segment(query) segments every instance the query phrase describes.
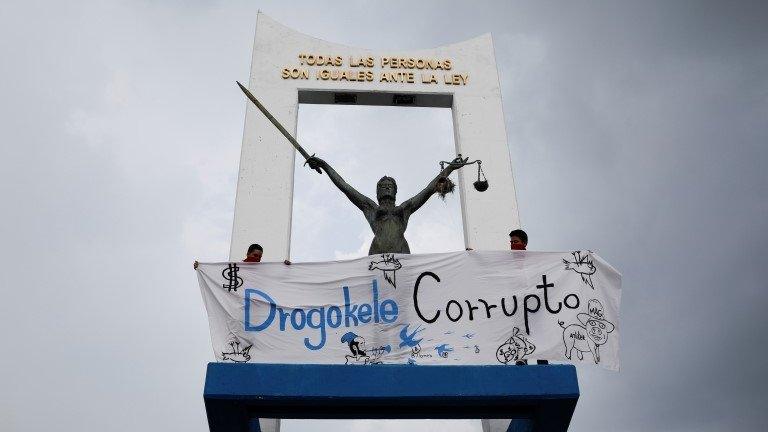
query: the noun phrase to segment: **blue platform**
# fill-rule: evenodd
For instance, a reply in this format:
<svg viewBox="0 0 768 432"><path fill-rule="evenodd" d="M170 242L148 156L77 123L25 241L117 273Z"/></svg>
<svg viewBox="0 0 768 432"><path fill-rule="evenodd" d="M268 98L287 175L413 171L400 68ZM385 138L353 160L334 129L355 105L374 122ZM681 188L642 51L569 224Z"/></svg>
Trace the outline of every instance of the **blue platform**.
<svg viewBox="0 0 768 432"><path fill-rule="evenodd" d="M308 419L512 419L507 431L566 431L578 400L579 390L575 368L571 365L493 366L431 366L387 365L364 366L208 363L204 399L211 432L259 432L259 418Z"/></svg>

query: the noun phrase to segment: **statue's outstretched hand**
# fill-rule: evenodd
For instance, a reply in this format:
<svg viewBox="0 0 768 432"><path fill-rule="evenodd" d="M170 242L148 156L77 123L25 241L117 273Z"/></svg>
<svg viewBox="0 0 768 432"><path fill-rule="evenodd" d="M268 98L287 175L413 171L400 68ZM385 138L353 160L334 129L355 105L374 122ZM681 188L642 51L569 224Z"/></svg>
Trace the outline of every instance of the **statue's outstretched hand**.
<svg viewBox="0 0 768 432"><path fill-rule="evenodd" d="M454 169L454 170L462 167L466 165L468 165L468 157L462 159L460 154L458 157L457 157L449 163L449 166Z"/></svg>
<svg viewBox="0 0 768 432"><path fill-rule="evenodd" d="M444 170L442 174L443 175L449 174L467 165L469 165L468 160L470 158L462 158L460 154L450 162L440 162L441 170Z"/></svg>
<svg viewBox="0 0 768 432"><path fill-rule="evenodd" d="M305 165L309 165L310 168L317 171L322 174L322 173L321 169L325 169L327 165L327 163L323 160L313 155L305 161Z"/></svg>

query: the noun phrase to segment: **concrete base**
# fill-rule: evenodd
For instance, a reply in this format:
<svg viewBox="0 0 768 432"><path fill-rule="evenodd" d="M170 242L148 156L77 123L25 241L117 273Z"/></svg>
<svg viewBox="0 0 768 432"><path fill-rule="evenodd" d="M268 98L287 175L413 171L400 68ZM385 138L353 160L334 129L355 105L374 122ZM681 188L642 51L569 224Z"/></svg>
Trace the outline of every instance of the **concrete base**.
<svg viewBox="0 0 768 432"><path fill-rule="evenodd" d="M280 418L303 419L467 419L478 418L507 420L483 420L483 432L521 431L567 431L579 394L575 368L571 365L494 366L437 366L380 365L374 366L244 364L209 363L207 372L204 396L210 432L255 432L263 430L278 431Z"/></svg>

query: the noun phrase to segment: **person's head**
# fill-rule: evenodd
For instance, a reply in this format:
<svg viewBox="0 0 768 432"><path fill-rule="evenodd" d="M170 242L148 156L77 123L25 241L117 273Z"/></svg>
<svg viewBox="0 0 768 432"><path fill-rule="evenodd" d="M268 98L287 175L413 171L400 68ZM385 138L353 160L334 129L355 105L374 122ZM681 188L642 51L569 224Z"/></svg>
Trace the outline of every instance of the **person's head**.
<svg viewBox="0 0 768 432"><path fill-rule="evenodd" d="M396 182L394 178L388 176L384 176L378 181L377 186L377 199L380 203L384 199L390 199L394 201L396 196L397 190L397 186Z"/></svg>
<svg viewBox="0 0 768 432"><path fill-rule="evenodd" d="M246 258L244 261L249 262L260 262L263 254L263 247L258 244L253 244L248 247Z"/></svg>
<svg viewBox="0 0 768 432"><path fill-rule="evenodd" d="M512 250L526 250L528 239L526 232L520 229L516 229L509 233L510 239L510 246Z"/></svg>

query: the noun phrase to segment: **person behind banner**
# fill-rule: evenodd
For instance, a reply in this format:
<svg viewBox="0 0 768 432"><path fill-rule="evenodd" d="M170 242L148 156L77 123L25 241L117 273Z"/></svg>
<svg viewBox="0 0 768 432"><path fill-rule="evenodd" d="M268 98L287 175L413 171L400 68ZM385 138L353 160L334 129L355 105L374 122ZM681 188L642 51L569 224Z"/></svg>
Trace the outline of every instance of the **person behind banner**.
<svg viewBox="0 0 768 432"><path fill-rule="evenodd" d="M258 244L251 244L247 251L246 256L243 260L243 262L247 262L256 263L260 262L263 255L263 247ZM198 268L199 262L194 260L193 268L196 269ZM291 262L288 260L284 260L284 264L291 265Z"/></svg>
<svg viewBox="0 0 768 432"><path fill-rule="evenodd" d="M511 250L523 251L527 249L528 240L528 236L526 232L521 229L515 229L509 233L510 239L510 246ZM516 361L516 365L528 365L528 359ZM537 364L548 364L548 360L537 360Z"/></svg>
<svg viewBox="0 0 768 432"><path fill-rule="evenodd" d="M247 252L246 257L242 262L260 262L263 255L263 247L258 244L253 244L249 246ZM284 260L283 264L291 265L291 261L288 260Z"/></svg>
<svg viewBox="0 0 768 432"><path fill-rule="evenodd" d="M260 262L263 255L263 247L258 244L251 244L247 251L246 256L243 260L243 262Z"/></svg>
<svg viewBox="0 0 768 432"><path fill-rule="evenodd" d="M521 229L515 229L509 233L510 239L510 244L511 250L526 250L528 242L528 236L526 232Z"/></svg>

